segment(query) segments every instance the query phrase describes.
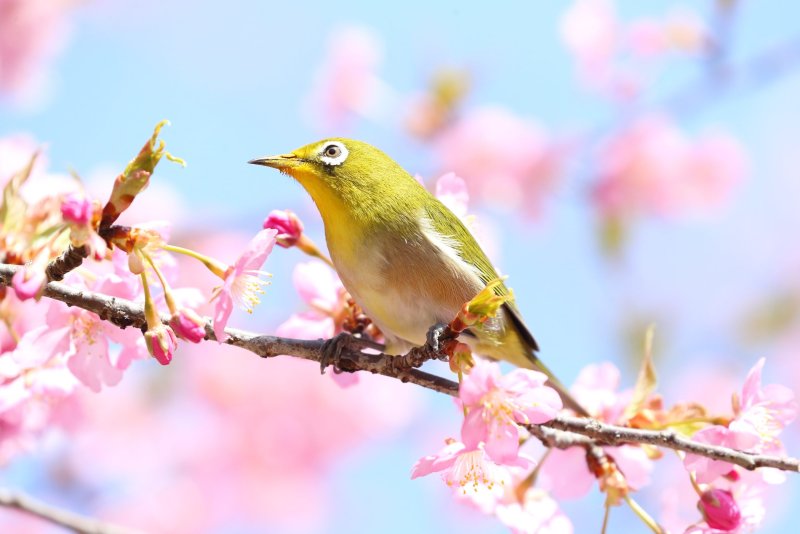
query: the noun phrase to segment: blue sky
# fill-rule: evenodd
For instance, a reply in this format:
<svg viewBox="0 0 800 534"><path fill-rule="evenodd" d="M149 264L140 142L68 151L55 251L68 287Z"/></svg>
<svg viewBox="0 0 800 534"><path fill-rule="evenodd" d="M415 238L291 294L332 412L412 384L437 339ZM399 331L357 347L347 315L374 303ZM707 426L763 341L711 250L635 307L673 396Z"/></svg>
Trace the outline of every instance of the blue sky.
<svg viewBox="0 0 800 534"><path fill-rule="evenodd" d="M186 223L194 228L229 227L255 232L270 209L291 207L311 223L316 215L303 190L286 177L245 164L252 157L288 150L328 135L359 137L387 150L411 172L429 176L436 170L430 151L405 136L396 125L357 121L346 131L322 131L308 119L307 96L332 29L354 24L375 30L384 41L385 55L380 75L401 94L420 90L431 72L444 64L470 68L476 81L468 104L499 104L539 121L555 132L585 131L607 123L615 111L576 84L572 60L558 38L558 20L567 3L510 1L474 7L463 2L224 2L123 1L89 3L78 10L70 43L54 65L52 95L38 109L18 110L0 106L0 135L25 130L47 144L52 168L88 174L100 166L122 167L162 117L174 124L162 133L171 151L189 161L186 169L163 164L156 176L181 191L195 216ZM779 283L789 261L797 265L797 181L796 144L798 137L800 68L768 85L728 95L681 119L688 131L699 131L717 125L735 134L749 150L751 171L731 205L714 218L682 222L650 221L635 230L624 262L613 266L598 256L592 214L568 191L553 198L542 221L531 225L501 214L502 264L551 367L568 381L588 362L610 359L620 362L630 384L636 370L624 361L623 327L630 318L664 319L664 382L679 381L698 357L743 377L748 367L770 348L738 345L729 320L757 294ZM337 505L330 532L446 531L453 516L438 511L453 508L439 480L408 481L409 466L433 444L420 436L440 435L422 420L404 438L344 461L331 480ZM743 59L785 38L800 35L798 6L786 0L770 6L742 1L736 16L731 57ZM270 258L275 303L291 295L290 268L300 256L290 251ZM654 89L655 101L698 74L697 65L675 62ZM658 16L679 3L624 3L619 8L626 16L647 13ZM578 532L598 529L600 508L571 508ZM434 420L453 431L458 422L448 400L430 397L432 413L450 413ZM462 533L502 531L494 522L471 515L457 526ZM263 325L281 322L281 306L267 302L255 317ZM780 533L796 522L789 517L766 530ZM796 500L800 484L794 479L787 487ZM312 223L311 232L322 242L321 229Z"/></svg>

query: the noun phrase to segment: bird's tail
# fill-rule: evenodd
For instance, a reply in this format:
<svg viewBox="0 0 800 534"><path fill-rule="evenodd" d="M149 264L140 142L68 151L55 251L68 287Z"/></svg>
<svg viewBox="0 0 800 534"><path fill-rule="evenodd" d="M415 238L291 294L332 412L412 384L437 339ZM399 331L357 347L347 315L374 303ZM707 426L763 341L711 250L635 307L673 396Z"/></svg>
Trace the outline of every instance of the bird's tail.
<svg viewBox="0 0 800 534"><path fill-rule="evenodd" d="M515 358L511 362L522 367L531 368L545 374L548 378L548 385L557 391L565 407L571 409L578 415L582 417L590 417L589 413L572 397L568 390L558 379L541 361L537 354L539 349L538 344L528 329L516 308L507 302L504 306L504 311L514 327L513 329L524 357L520 360L516 351Z"/></svg>

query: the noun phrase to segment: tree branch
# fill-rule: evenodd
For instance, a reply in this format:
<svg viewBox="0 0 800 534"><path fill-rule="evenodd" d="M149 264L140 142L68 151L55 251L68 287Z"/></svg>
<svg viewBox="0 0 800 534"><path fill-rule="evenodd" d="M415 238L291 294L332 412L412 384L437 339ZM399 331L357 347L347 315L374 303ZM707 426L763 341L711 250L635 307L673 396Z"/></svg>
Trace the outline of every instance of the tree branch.
<svg viewBox="0 0 800 534"><path fill-rule="evenodd" d="M84 534L135 534L141 532L77 514L41 502L25 494L0 487L0 506L15 509L34 516L77 533Z"/></svg>
<svg viewBox="0 0 800 534"><path fill-rule="evenodd" d="M563 449L576 446L586 447L593 442L604 445L614 445L644 443L673 449L731 463L750 470L762 467L771 467L786 471L800 472L800 461L794 458L760 455L692 441L670 430L662 431L645 430L605 424L595 420L561 415L548 423L529 426L531 433L549 446ZM142 306L131 301L75 288L59 282L49 282L44 291L44 296L96 313L99 317L122 328L131 327L141 328L146 324ZM393 363L394 356L385 354L367 354L357 349L347 348L341 352L339 367L347 372L366 371L394 378L453 396L458 395L458 384L454 381L415 369L398 369ZM323 357L323 347L326 340L302 340L263 335L227 327L228 338L226 343L243 348L263 358L287 355L317 362ZM9 285L14 274L21 266L0 264L0 284ZM206 321L206 339L215 340L211 323ZM161 319L167 323L168 316Z"/></svg>

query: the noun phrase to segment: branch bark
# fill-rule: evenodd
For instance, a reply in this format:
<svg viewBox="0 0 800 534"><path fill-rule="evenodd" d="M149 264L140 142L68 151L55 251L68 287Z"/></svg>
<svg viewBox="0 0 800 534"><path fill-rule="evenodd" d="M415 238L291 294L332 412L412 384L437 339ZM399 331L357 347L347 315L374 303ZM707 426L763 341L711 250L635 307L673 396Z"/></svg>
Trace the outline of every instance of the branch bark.
<svg viewBox="0 0 800 534"><path fill-rule="evenodd" d="M0 487L0 506L15 509L34 516L77 533L84 534L136 534L141 532L87 517L46 504L25 494Z"/></svg>
<svg viewBox="0 0 800 534"><path fill-rule="evenodd" d="M770 467L786 471L800 472L800 459L754 454L723 447L699 443L668 430L662 431L645 430L607 424L591 419L560 415L550 422L529 427L531 433L549 446L558 448L585 447L594 443L608 446L642 443L673 449L731 463L750 470L762 467ZM123 299L74 288L61 282L48 282L43 296L96 313L100 318L123 328L130 327L141 328L146 324L142 305ZM403 370L394 365L392 355L364 353L357 349L347 348L341 352L340 368L348 372L367 371L418 385L434 391L454 396L458 395L458 384L454 381L415 369ZM227 343L247 350L263 358L285 355L318 362L322 359L325 340L301 340L264 335L227 327ZM19 266L0 264L0 284L9 285ZM216 340L210 321L206 322L206 340ZM169 317L163 316L162 321L167 322Z"/></svg>

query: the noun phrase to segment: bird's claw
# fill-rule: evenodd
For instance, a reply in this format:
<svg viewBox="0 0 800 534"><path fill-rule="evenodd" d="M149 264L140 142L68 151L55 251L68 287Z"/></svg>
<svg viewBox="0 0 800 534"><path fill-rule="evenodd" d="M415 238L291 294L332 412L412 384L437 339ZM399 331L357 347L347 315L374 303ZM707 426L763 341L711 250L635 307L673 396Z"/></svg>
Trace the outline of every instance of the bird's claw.
<svg viewBox="0 0 800 534"><path fill-rule="evenodd" d="M426 343L421 346L415 347L409 350L407 354L395 357L392 361L394 366L397 370L402 370L420 367L425 361L436 359L447 359L446 355L442 353L443 341L448 325L441 323L437 323L430 328L426 335Z"/></svg>
<svg viewBox="0 0 800 534"><path fill-rule="evenodd" d="M349 372L340 368L343 354L349 352L358 352L365 348L380 349L384 347L380 344L366 338L357 337L347 332L341 332L332 338L325 341L321 348L320 366L321 374L325 374L325 371L328 366L333 366L334 373Z"/></svg>
<svg viewBox="0 0 800 534"><path fill-rule="evenodd" d="M430 349L434 353L439 353L442 348L442 338L448 325L444 323L437 323L429 329L426 335L426 348Z"/></svg>

